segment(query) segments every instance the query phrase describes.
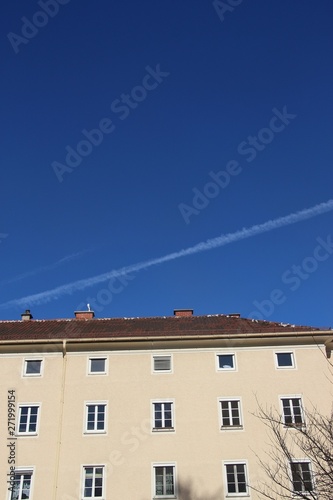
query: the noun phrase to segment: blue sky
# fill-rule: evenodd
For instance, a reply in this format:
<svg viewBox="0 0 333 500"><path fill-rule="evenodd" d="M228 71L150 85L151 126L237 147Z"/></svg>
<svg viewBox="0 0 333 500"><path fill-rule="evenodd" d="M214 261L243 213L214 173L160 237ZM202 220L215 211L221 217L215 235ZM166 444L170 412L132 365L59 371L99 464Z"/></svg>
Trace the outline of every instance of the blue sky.
<svg viewBox="0 0 333 500"><path fill-rule="evenodd" d="M27 3L20 0L4 3L1 16L2 104L2 152L0 240L1 270L0 319L17 319L27 307L37 319L72 317L75 310L90 304L97 317L169 316L175 308L193 308L195 314L226 314L238 311L243 317L316 326L333 326L332 301L333 240L332 223L332 53L332 2L250 0L217 2L125 2L54 0Z"/></svg>

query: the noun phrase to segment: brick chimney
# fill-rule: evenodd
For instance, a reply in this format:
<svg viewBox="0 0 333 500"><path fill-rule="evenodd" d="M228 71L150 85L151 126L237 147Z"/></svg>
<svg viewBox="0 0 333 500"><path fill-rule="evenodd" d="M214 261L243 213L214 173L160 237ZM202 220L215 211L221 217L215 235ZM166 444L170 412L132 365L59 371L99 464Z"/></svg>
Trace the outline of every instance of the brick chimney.
<svg viewBox="0 0 333 500"><path fill-rule="evenodd" d="M94 311L89 310L87 311L76 311L74 312L76 320L90 320L94 318L94 315L95 317Z"/></svg>
<svg viewBox="0 0 333 500"><path fill-rule="evenodd" d="M21 320L24 321L29 321L34 318L33 317L32 314L31 314L29 309L28 309L23 313L21 315Z"/></svg>
<svg viewBox="0 0 333 500"><path fill-rule="evenodd" d="M188 317L193 315L193 309L175 309L174 312L174 316L181 317Z"/></svg>

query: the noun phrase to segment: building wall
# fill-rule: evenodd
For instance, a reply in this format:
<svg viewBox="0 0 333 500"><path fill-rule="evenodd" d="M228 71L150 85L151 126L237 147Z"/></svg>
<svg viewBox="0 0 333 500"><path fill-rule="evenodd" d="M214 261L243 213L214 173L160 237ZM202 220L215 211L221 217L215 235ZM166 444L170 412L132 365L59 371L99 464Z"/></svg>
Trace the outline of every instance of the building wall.
<svg viewBox="0 0 333 500"><path fill-rule="evenodd" d="M177 348L177 343L172 341L163 350L138 349L132 350L70 351L63 357L61 352L43 353L44 363L42 377L21 377L25 354L0 354L0 386L1 390L0 413L4 438L0 453L0 467L2 478L8 473L6 440L7 402L7 390L16 390L16 403L41 403L38 435L18 437L16 441L16 466L34 466L33 500L51 499L60 500L80 499L82 492L82 465L104 465L106 474L106 500L147 500L153 498L152 463L171 463L176 465L177 480L181 484L190 486L199 500L217 500L225 497L223 469L223 461L246 460L250 483L255 484L262 474L256 455L262 456L267 438L265 426L254 414L258 408L258 402L267 407L279 407L279 396L301 395L306 409L312 404L318 406L323 414L330 411L332 387L327 362L323 353L317 346L297 346L215 347L211 340L206 347L190 348ZM85 402L107 401L107 430L105 434L93 435L84 433L85 413ZM221 430L219 398L241 398L243 430ZM175 431L152 431L152 401L160 400L174 401ZM152 373L152 354L172 354L172 373ZM88 357L100 355L108 357L107 375L88 375ZM294 351L296 367L292 369L276 369L275 351ZM235 353L237 368L233 371L217 371L216 357L217 353ZM0 499L7 499L7 489L2 479L0 489ZM257 499L256 492L250 491L251 499Z"/></svg>

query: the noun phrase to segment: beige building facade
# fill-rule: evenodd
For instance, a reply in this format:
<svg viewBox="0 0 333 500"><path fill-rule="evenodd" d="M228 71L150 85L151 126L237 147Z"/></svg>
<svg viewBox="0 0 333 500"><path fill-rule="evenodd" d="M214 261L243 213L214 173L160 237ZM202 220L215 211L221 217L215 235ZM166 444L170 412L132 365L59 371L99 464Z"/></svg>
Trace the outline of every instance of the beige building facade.
<svg viewBox="0 0 333 500"><path fill-rule="evenodd" d="M324 413L330 413L332 397L331 375L327 359L333 338L332 331L245 319L238 315L194 316L191 310L177 310L173 316L163 318L95 319L91 311L78 312L72 320L34 320L27 311L20 321L0 321L0 412L1 432L0 469L0 500L145 500L171 498L182 500L258 499L258 495L252 487L265 477L257 458L264 457L268 439L266 427L257 417L258 405L277 408L287 425L304 425L304 410L316 406ZM305 476L312 469L305 457L297 456L296 460Z"/></svg>

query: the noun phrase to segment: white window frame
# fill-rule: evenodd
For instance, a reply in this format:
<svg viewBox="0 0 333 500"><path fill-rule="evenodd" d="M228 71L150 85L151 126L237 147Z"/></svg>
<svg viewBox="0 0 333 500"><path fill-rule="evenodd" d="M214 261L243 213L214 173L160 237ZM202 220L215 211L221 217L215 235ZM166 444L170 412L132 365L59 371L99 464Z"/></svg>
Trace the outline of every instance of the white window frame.
<svg viewBox="0 0 333 500"><path fill-rule="evenodd" d="M19 475L21 476L26 475L30 475L31 476L30 487L30 493L29 500L33 500L33 492L34 480L35 468L30 466L26 466L28 467L15 467L15 471L14 474L15 476ZM22 500L22 484L20 484L20 488L19 492L20 496L19 496L18 500ZM12 491L9 491L8 498L8 500L11 500L12 496Z"/></svg>
<svg viewBox="0 0 333 500"><path fill-rule="evenodd" d="M175 430L175 413L174 408L175 404L174 399L157 399L151 400L151 414L152 428L153 432L171 432ZM172 404L171 405L171 420L172 426L170 427L156 427L155 424L155 404L161 404L163 405L168 403ZM165 419L164 412L165 411L163 408L162 413L162 424L164 420Z"/></svg>
<svg viewBox="0 0 333 500"><path fill-rule="evenodd" d="M42 377L43 373L44 361L41 357L35 357L37 358L32 357L28 357L23 360L23 369L22 376L25 377ZM27 373L27 366L28 362L37 362L35 361L40 361L41 365L40 366L40 372L38 373Z"/></svg>
<svg viewBox="0 0 333 500"><path fill-rule="evenodd" d="M95 356L90 356L88 357L88 361L87 374L90 376L103 376L108 375L108 356L102 355L93 355ZM91 361L94 360L101 360L101 359L105 360L105 367L104 371L92 371L91 368Z"/></svg>
<svg viewBox="0 0 333 500"><path fill-rule="evenodd" d="M19 436L34 436L38 435L39 431L39 427L41 408L41 403L19 403L18 405L17 418L16 435ZM22 412L22 409L27 407L31 409L31 408L38 407L36 425L36 430L34 431L19 431ZM31 411L32 410L28 411L28 417L26 425L28 429L31 416Z"/></svg>
<svg viewBox="0 0 333 500"><path fill-rule="evenodd" d="M218 352L216 355L216 368L218 372L224 371L222 372L229 371L236 371L237 364L236 361L236 356L235 352ZM220 365L219 360L220 356L232 356L233 362L233 366L231 367L227 366L223 367L220 367Z"/></svg>
<svg viewBox="0 0 333 500"><path fill-rule="evenodd" d="M280 400L281 414L283 421L283 423L285 427L305 427L306 424L305 419L304 409L302 397L301 395L283 395L278 397ZM283 400L288 400L290 404L291 403L293 399L298 399L300 402L300 406L302 422L300 423L295 423L294 406L291 404L290 405L292 422L289 424L285 422L285 415L284 411Z"/></svg>
<svg viewBox="0 0 333 500"><path fill-rule="evenodd" d="M311 490L313 494L315 491L315 483L313 470L311 460L307 459L293 459L289 462L290 476L292 488L293 493L297 495L297 493L299 494L300 493L304 494L309 490L305 490L305 489L301 491L297 490L294 489L294 484L292 470L291 464L294 463L298 464L303 463L307 463L309 466L309 471L311 478L312 490ZM302 476L302 483L303 481L303 474Z"/></svg>
<svg viewBox="0 0 333 500"><path fill-rule="evenodd" d="M106 468L105 464L92 464L88 465L84 464L86 465L82 465L82 479L81 483L82 487L82 500L105 500L106 486ZM85 496L85 489L86 471L89 467L93 469L93 477L92 496ZM94 493L96 474L96 469L98 469L101 468L102 470L102 496L95 496Z"/></svg>
<svg viewBox="0 0 333 500"><path fill-rule="evenodd" d="M84 404L84 434L106 434L107 432L107 401L85 401ZM100 404L101 405L105 407L104 412L104 428L101 430L96 428L97 424L97 408ZM96 427L92 430L88 430L88 407L91 406L95 406L95 416L94 427Z"/></svg>
<svg viewBox="0 0 333 500"><path fill-rule="evenodd" d="M276 369L281 370L287 370L296 369L295 353L291 350L278 350L280 351L275 351L274 355L275 359L275 365ZM292 364L289 366L279 366L278 361L278 355L281 354L290 354Z"/></svg>
<svg viewBox="0 0 333 500"><path fill-rule="evenodd" d="M225 496L228 497L232 497L236 498L241 497L248 497L250 496L249 487L250 482L249 480L248 467L247 460L231 460L229 461L224 461L223 464L224 479L225 491ZM231 465L235 466L239 465L243 465L244 467L244 472L246 484L246 492L229 492L228 489L227 470L227 466ZM236 480L236 484L238 484L237 482Z"/></svg>
<svg viewBox="0 0 333 500"><path fill-rule="evenodd" d="M176 467L176 463L174 462L166 462L168 463L162 462L164 463L153 463L152 466L152 495L153 499L160 499L177 498L177 484ZM174 493L172 494L168 494L164 493L160 495L156 495L156 468L159 467L163 467L161 468L172 467L173 469L173 479Z"/></svg>
<svg viewBox="0 0 333 500"><path fill-rule="evenodd" d="M170 354L153 354L152 357L152 373L157 374L169 374L173 372L173 362L172 355ZM159 359L157 358L168 358L170 361L170 367L169 369L161 370L156 370L155 367L155 359Z"/></svg>
<svg viewBox="0 0 333 500"><path fill-rule="evenodd" d="M219 410L220 420L220 429L223 430L242 430L243 428L242 407L241 398L239 397L224 397L218 399ZM222 403L226 403L225 402L231 403L232 402L237 402L238 404L238 409L239 419L240 423L235 425L232 423L230 425L224 425L223 422L222 407ZM229 418L231 422L233 421L232 417L231 406L229 403L228 405Z"/></svg>

